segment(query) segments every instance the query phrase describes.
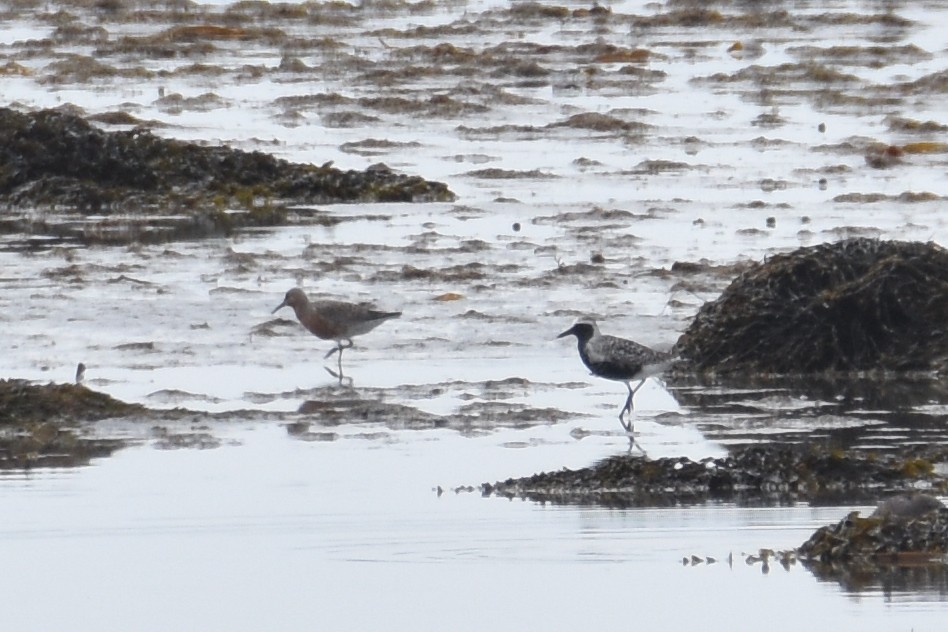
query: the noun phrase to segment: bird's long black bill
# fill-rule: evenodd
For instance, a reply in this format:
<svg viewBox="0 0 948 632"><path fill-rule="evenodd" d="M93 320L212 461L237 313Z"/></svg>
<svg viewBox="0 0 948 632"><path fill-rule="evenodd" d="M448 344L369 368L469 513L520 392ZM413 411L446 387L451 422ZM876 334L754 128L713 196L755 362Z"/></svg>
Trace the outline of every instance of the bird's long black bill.
<svg viewBox="0 0 948 632"><path fill-rule="evenodd" d="M285 300L271 312L271 314L275 313L287 305L286 301Z"/></svg>
<svg viewBox="0 0 948 632"><path fill-rule="evenodd" d="M569 335L573 335L574 333L574 328L571 327L571 328L559 334L556 338L561 338Z"/></svg>

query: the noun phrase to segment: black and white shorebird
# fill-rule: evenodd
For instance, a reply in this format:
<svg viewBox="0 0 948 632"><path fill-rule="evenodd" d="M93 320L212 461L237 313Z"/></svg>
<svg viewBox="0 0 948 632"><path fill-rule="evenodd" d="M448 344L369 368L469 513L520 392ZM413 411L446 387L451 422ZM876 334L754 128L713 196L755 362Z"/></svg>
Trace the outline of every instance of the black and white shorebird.
<svg viewBox="0 0 948 632"><path fill-rule="evenodd" d="M671 353L657 351L633 341L608 335L601 334L595 320L589 317L580 317L571 328L561 333L558 337L572 335L577 338L580 358L593 374L606 379L625 382L629 392L628 397L619 415L620 423L627 432L632 432L632 415L634 395L649 377L659 375L671 365L675 358ZM625 413L629 413L629 421L625 420ZM637 382L634 388L631 382Z"/></svg>
<svg viewBox="0 0 948 632"><path fill-rule="evenodd" d="M299 322L314 335L325 340L334 340L337 345L323 356L327 358L338 352L339 376L342 374L342 351L353 346L351 338L369 332L387 320L399 317L402 312L387 312L379 311L366 304L359 304L330 300L310 301L304 291L294 287L287 292L282 303L274 309L273 313L287 306L292 307Z"/></svg>

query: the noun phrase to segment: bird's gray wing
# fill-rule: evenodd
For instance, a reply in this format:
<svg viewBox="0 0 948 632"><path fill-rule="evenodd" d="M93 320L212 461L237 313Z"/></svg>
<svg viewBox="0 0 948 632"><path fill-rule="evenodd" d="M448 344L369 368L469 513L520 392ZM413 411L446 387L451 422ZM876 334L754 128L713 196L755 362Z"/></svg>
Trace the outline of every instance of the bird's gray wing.
<svg viewBox="0 0 948 632"><path fill-rule="evenodd" d="M648 365L660 364L668 360L668 354L656 351L633 341L617 337L603 335L590 342L587 348L587 353L590 369L599 375L613 379L631 379Z"/></svg>
<svg viewBox="0 0 948 632"><path fill-rule="evenodd" d="M312 302L313 309L323 318L334 323L344 323L365 320L370 312L366 306L357 304L340 301L326 300Z"/></svg>

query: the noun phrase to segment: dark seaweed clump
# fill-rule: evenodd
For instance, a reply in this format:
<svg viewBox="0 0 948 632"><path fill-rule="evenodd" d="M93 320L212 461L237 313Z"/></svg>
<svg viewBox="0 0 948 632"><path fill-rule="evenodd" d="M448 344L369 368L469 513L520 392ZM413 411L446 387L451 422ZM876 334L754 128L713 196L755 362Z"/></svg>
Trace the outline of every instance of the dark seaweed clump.
<svg viewBox="0 0 948 632"><path fill-rule="evenodd" d="M915 492L898 495L883 501L872 515L863 518L855 510L837 523L819 528L795 553L800 562L817 577L824 581L837 581L849 591L881 589L887 593L903 591L908 592L935 591L943 594L948 584L948 509L934 496Z"/></svg>
<svg viewBox="0 0 948 632"><path fill-rule="evenodd" d="M746 372L784 374L874 371L948 371L948 251L933 243L885 241L860 238L798 249L757 264L733 281L717 300L704 305L677 345L682 358L698 370L712 372Z"/></svg>
<svg viewBox="0 0 948 632"><path fill-rule="evenodd" d="M140 213L188 216L186 234L172 237L223 234L238 226L279 224L286 219L286 205L358 202L407 202L452 201L455 197L446 185L381 169L343 171L329 166L292 163L261 152L248 152L221 146L209 146L158 137L142 127L126 131L107 132L68 112L53 110L24 113L0 107L0 202L10 208L35 208L100 215ZM4 225L6 232L26 231L37 226Z"/></svg>
<svg viewBox="0 0 948 632"><path fill-rule="evenodd" d="M79 385L67 384L36 385L22 380L0 380L0 469L24 469L40 467L72 467L87 464L91 459L108 456L125 445L124 441L117 439L105 439L85 436L71 427L76 421L91 421L137 413L143 410L140 406L127 404Z"/></svg>
<svg viewBox="0 0 948 632"><path fill-rule="evenodd" d="M24 380L10 379L0 381L0 428L13 425L63 419L74 421L91 421L137 413L143 410L141 406L125 403L115 399L106 394L97 392L77 384L58 384L36 385Z"/></svg>
<svg viewBox="0 0 948 632"><path fill-rule="evenodd" d="M934 473L934 462L948 458L948 450L931 450L882 455L867 452L826 450L817 446L774 446L758 445L741 448L726 457L695 462L685 457L652 459L629 455L610 457L591 467L575 470L564 469L480 486L483 494L522 498L542 502L591 504L615 507L644 506L665 506L714 500L755 504L852 501L857 498L874 499L881 489L902 488L922 481L937 487L945 485L945 480Z"/></svg>
<svg viewBox="0 0 948 632"><path fill-rule="evenodd" d="M934 507L920 515L904 517L895 515L873 515L861 518L858 511L852 512L838 523L818 529L798 550L801 559L827 564L855 564L914 562L943 557L948 551L948 509L939 503L940 507Z"/></svg>

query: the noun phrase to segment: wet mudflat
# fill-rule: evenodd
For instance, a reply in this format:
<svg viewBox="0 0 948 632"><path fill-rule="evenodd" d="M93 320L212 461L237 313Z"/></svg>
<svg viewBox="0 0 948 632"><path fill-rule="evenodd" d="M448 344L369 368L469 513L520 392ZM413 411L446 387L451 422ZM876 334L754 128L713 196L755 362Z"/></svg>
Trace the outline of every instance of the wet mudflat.
<svg viewBox="0 0 948 632"><path fill-rule="evenodd" d="M265 626L346 628L441 626L464 628L587 625L592 611L606 627L694 625L733 630L735 621L761 621L786 629L856 623L865 629L941 629L946 591L943 567L895 568L883 575L821 574L760 555L799 546L817 529L874 506L870 498L687 501L613 508L594 503L547 503L481 497L480 483L589 466L609 458L634 458L616 419L626 389L588 376L571 344L553 338L580 314L594 313L604 330L667 350L700 310L754 261L805 246L856 236L946 244L944 131L945 9L940 3L817 3L612 3L603 7L492 3L169 7L133 12L111 5L25 3L4 7L0 92L15 109L67 108L112 132L144 127L156 136L272 154L287 161L361 171L382 162L395 173L446 183L455 202L301 205L288 208L284 226L243 229L215 238L116 243L140 217L118 204L78 213L67 206L5 208L0 247L0 377L69 383L82 361L88 388L164 414L79 422L67 428L72 438L122 442L85 467L60 469L34 459L38 444L56 447L57 430L33 420L16 452L24 461L0 475L8 572L0 596L21 630L52 627L255 629ZM787 444L887 455L945 444L948 401L940 378L913 374L838 380L683 378L647 384L636 397L638 443L650 459L722 459L730 449ZM330 343L311 337L287 314L270 312L295 284L312 296L369 302L404 315L355 341L342 384L323 369ZM927 453L910 473L913 489L946 470ZM267 200L243 196L214 212L244 213ZM55 598L61 609L22 608L39 596ZM105 615L90 595L111 595Z"/></svg>

